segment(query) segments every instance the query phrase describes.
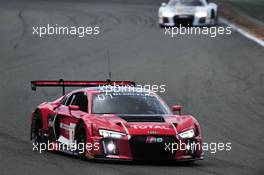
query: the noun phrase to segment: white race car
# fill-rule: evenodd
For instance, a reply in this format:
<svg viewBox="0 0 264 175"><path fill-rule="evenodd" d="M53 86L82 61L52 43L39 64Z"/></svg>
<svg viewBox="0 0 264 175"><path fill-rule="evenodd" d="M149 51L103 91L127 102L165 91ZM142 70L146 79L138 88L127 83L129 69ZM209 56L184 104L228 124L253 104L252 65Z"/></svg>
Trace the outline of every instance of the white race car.
<svg viewBox="0 0 264 175"><path fill-rule="evenodd" d="M180 26L178 25L187 26L197 26L216 25L217 23L217 18L218 14L217 9L217 5L214 3L208 2L208 0L171 0L167 3L162 3L160 8L159 9L159 23L161 27L168 26Z"/></svg>

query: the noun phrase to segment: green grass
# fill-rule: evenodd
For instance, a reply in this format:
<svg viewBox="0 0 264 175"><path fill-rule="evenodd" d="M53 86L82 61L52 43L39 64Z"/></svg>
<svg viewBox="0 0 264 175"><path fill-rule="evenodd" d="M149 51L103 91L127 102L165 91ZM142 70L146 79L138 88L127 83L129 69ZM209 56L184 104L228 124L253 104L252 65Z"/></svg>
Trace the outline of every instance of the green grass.
<svg viewBox="0 0 264 175"><path fill-rule="evenodd" d="M247 15L256 19L260 21L264 22L264 0L222 0L220 1L225 2L237 8L241 11Z"/></svg>

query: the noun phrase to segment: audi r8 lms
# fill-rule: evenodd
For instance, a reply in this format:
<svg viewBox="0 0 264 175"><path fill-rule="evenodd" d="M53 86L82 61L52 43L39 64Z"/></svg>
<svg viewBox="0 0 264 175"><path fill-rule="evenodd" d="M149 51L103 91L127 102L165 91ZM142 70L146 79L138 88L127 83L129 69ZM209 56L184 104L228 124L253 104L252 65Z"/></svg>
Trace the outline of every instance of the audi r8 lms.
<svg viewBox="0 0 264 175"><path fill-rule="evenodd" d="M181 25L188 26L197 26L216 25L217 23L217 5L214 3L210 3L206 0L171 0L167 3L169 4L163 3L159 9L158 16L159 14L159 22L160 26L177 26Z"/></svg>
<svg viewBox="0 0 264 175"><path fill-rule="evenodd" d="M32 113L31 128L31 139L34 145L41 145L48 144L52 151L62 151L71 154L78 155L83 158L92 159L145 160L170 160L189 161L198 160L203 158L203 152L201 147L194 148L191 144L197 145L202 143L201 131L199 124L193 116L181 114L181 106L175 105L170 109L164 101L155 93L151 91L141 91L136 87L134 82L126 81L64 81L32 81L31 84L33 91L39 86L62 86L65 93L65 87L72 86L81 86L86 87L65 94L54 101L41 103ZM75 148L67 149L62 149L61 145L66 146L68 148L75 144ZM181 143L186 145L181 150L176 147ZM124 90L120 91L121 87L126 87L130 91ZM112 91L118 88L119 91Z"/></svg>

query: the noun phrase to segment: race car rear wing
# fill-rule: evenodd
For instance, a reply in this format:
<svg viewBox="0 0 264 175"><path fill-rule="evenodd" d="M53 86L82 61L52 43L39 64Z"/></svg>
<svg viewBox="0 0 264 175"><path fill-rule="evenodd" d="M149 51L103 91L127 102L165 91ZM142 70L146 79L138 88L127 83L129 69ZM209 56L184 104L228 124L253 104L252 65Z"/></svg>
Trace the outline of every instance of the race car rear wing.
<svg viewBox="0 0 264 175"><path fill-rule="evenodd" d="M112 81L108 79L109 80L103 81L77 81L65 80L62 79L58 80L39 80L31 81L31 89L36 92L36 88L39 87L62 87L62 93L64 96L65 92L65 87L90 87L103 86L110 85L129 86L135 86L135 82L131 81Z"/></svg>

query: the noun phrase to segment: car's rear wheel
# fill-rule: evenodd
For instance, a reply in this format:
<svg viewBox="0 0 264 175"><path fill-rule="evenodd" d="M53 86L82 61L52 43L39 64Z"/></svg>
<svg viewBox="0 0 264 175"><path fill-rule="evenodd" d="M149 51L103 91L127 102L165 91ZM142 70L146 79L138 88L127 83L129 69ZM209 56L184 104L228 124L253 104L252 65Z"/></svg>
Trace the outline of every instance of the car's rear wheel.
<svg viewBox="0 0 264 175"><path fill-rule="evenodd" d="M80 123L80 124L77 129L76 135L77 149L77 154L78 154L80 158L84 159L87 157L85 156L86 150L86 132L85 128L84 123Z"/></svg>
<svg viewBox="0 0 264 175"><path fill-rule="evenodd" d="M43 131L43 123L41 115L39 112L36 112L33 117L31 125L31 139L33 144L38 146L39 147L42 142L43 144L43 134L44 136Z"/></svg>

